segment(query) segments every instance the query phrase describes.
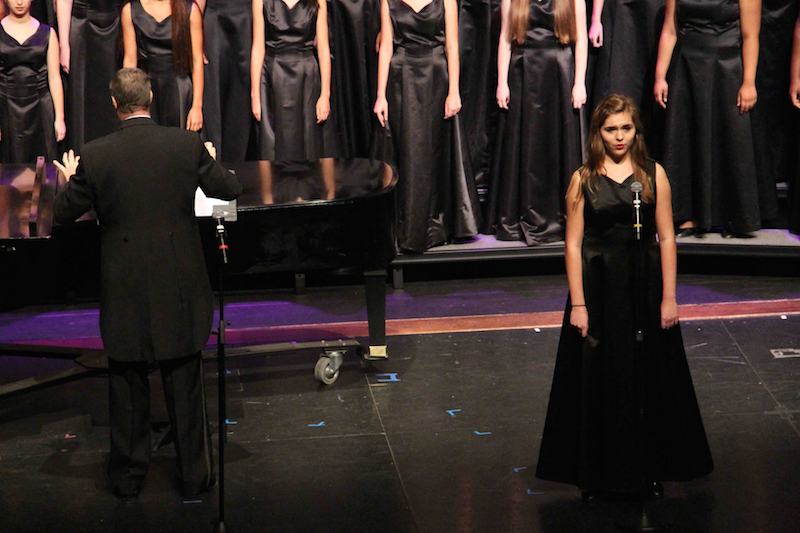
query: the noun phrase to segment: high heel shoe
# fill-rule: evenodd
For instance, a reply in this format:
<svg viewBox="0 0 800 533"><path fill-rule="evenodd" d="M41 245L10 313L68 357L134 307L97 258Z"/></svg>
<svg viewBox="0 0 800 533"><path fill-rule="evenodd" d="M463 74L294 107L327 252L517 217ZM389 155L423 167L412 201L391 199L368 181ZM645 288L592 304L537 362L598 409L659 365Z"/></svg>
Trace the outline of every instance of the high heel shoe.
<svg viewBox="0 0 800 533"><path fill-rule="evenodd" d="M677 228L675 234L676 237L689 237L695 235L695 228L693 227L688 227L684 228Z"/></svg>

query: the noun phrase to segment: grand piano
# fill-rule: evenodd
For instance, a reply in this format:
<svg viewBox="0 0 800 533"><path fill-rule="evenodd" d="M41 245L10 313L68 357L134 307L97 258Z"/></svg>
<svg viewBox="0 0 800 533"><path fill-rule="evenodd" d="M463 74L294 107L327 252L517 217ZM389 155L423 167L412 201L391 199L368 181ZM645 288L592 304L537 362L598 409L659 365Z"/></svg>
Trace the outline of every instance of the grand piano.
<svg viewBox="0 0 800 533"><path fill-rule="evenodd" d="M364 361L387 358L385 335L385 299L387 267L396 256L394 188L398 177L389 164L365 159L324 159L317 161L248 162L232 167L243 186L243 193L233 204L198 197L196 204L201 236L212 281L219 279L220 263L213 215L224 214L230 257L222 278L292 271L300 281L305 273L320 270L363 273L369 329L368 345L364 346L352 339L327 339L254 346L230 346L227 355L232 358L254 357L276 352L318 346L324 349L314 375L326 384L336 380L344 349L355 345ZM52 221L53 201L63 177L41 158L36 166L0 165L0 280L0 307L9 308L66 298L99 291L99 230L92 212L73 225L59 226ZM102 369L102 354L94 350L10 344L0 344L0 355L27 355L75 358L85 371ZM53 377L59 380L81 377L80 369L73 374ZM35 382L40 386L48 381L40 379Z"/></svg>

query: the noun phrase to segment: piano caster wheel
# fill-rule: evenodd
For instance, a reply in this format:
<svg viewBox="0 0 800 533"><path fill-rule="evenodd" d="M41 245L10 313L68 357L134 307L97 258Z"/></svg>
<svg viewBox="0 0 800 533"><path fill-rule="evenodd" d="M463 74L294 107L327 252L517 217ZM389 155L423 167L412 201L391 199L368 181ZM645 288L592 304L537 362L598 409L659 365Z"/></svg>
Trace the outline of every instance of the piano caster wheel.
<svg viewBox="0 0 800 533"><path fill-rule="evenodd" d="M327 356L321 356L315 366L314 374L316 379L326 385L331 385L339 378L339 369L334 370L331 364L331 358Z"/></svg>

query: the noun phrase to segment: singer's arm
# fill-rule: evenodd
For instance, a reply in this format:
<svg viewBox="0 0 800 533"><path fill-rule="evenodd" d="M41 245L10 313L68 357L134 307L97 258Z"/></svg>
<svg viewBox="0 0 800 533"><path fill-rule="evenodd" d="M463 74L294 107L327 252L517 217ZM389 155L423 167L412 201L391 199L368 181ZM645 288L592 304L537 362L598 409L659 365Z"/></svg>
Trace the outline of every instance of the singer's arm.
<svg viewBox="0 0 800 533"><path fill-rule="evenodd" d="M656 228L658 235L661 259L662 281L661 328L667 328L674 326L678 320L676 294L677 252L672 214L671 191L668 179L664 170L660 164L656 164L656 189L657 193L656 208Z"/></svg>
<svg viewBox="0 0 800 533"><path fill-rule="evenodd" d="M577 170L573 175L566 196L567 216L565 245L565 259L569 290L572 307L570 314L570 324L579 329L582 337L586 337L588 333L588 313L584 293L582 267L582 245L584 229L584 198L580 190L580 177Z"/></svg>

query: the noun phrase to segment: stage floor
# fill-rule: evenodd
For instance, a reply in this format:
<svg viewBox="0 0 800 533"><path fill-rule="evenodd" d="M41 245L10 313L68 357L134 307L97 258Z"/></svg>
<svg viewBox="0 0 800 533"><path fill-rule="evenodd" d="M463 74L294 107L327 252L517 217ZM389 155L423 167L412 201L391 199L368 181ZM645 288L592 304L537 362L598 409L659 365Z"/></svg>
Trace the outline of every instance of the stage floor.
<svg viewBox="0 0 800 533"><path fill-rule="evenodd" d="M349 354L337 383L326 388L312 378L318 352L230 362L226 529L231 532L488 532L599 533L616 531L614 520L631 508L624 503L583 504L576 488L537 480L534 475L566 292L565 277L558 275L406 283L404 291L389 291L387 302L390 360L362 369L354 354ZM728 276L679 276L679 295L687 354L716 467L710 476L685 484L665 483L665 499L653 502L652 511L674 522L673 532L776 533L795 531L800 520L800 356L800 298L799 278ZM124 504L110 495L103 479L108 447L107 383L97 376L0 400L0 511L3 531L114 532L211 531L217 516L216 492L197 501L182 501L172 478L172 447L157 452L138 502ZM228 315L236 335L269 340L279 333L324 329L357 334L364 321L362 288L354 286L312 288L301 297L284 290L234 299ZM91 345L97 342L97 308L88 303L80 307L30 308L0 315L0 342L37 340ZM72 362L0 357L0 383L60 370ZM205 366L211 420L216 420L215 365ZM155 420L167 420L157 373L152 381Z"/></svg>

